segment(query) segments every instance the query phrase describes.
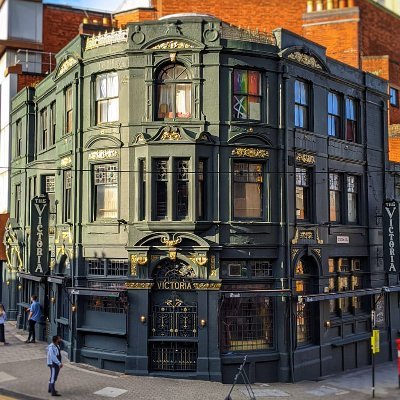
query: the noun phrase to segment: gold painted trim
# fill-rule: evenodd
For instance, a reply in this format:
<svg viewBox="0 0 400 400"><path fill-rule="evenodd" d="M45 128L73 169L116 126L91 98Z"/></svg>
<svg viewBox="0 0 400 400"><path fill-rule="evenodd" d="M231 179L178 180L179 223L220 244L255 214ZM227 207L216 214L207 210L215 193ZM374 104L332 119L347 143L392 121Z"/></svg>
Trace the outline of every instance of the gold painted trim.
<svg viewBox="0 0 400 400"><path fill-rule="evenodd" d="M127 289L145 289L149 290L153 287L154 283L150 282L126 282L125 286L126 286Z"/></svg>
<svg viewBox="0 0 400 400"><path fill-rule="evenodd" d="M111 45L118 43L123 43L128 41L128 29L122 30L123 29L115 30L114 29L110 32L106 32L103 34L99 34L96 36L89 37L86 41L85 51L100 47Z"/></svg>
<svg viewBox="0 0 400 400"><path fill-rule="evenodd" d="M62 158L60 162L61 167L66 167L72 165L72 158L71 156L67 156L67 157Z"/></svg>
<svg viewBox="0 0 400 400"><path fill-rule="evenodd" d="M257 158L269 158L269 152L266 150L254 148L250 148L238 147L232 150L232 156L240 157Z"/></svg>
<svg viewBox="0 0 400 400"><path fill-rule="evenodd" d="M222 283L193 283L194 288L197 290L220 290Z"/></svg>
<svg viewBox="0 0 400 400"><path fill-rule="evenodd" d="M304 164L313 165L315 164L315 156L313 155L308 154L304 153L297 153L296 156L296 162L299 162Z"/></svg>
<svg viewBox="0 0 400 400"><path fill-rule="evenodd" d="M186 42L174 40L169 40L171 41L166 41L150 47L151 49L160 50L179 49L187 49L194 48L194 46Z"/></svg>
<svg viewBox="0 0 400 400"><path fill-rule="evenodd" d="M58 77L62 75L75 66L78 62L78 60L72 57L68 57L65 61L63 61L58 71L57 76Z"/></svg>
<svg viewBox="0 0 400 400"><path fill-rule="evenodd" d="M288 58L309 67L322 70L323 68L322 66L316 58L307 54L303 53L299 51L297 51L288 55Z"/></svg>
<svg viewBox="0 0 400 400"><path fill-rule="evenodd" d="M216 255L215 257L214 255L210 257L210 275L211 277L215 277L217 276L216 263Z"/></svg>
<svg viewBox="0 0 400 400"><path fill-rule="evenodd" d="M116 150L100 150L98 151L94 151L90 153L89 154L88 159L91 160L100 160L114 158L118 157L118 151Z"/></svg>

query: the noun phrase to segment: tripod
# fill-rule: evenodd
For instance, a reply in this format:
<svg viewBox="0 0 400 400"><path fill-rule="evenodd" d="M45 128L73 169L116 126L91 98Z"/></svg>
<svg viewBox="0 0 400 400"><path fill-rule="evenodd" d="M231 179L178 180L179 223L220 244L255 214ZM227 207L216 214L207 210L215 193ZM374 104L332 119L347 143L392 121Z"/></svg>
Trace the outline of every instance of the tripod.
<svg viewBox="0 0 400 400"><path fill-rule="evenodd" d="M239 377L243 377L242 378L250 400L256 400L256 398L252 388L248 377L244 368L246 363L247 358L246 354L242 363L238 369L238 371L234 378L233 383L227 396L224 400L232 400L231 395L232 392L234 388L237 383Z"/></svg>

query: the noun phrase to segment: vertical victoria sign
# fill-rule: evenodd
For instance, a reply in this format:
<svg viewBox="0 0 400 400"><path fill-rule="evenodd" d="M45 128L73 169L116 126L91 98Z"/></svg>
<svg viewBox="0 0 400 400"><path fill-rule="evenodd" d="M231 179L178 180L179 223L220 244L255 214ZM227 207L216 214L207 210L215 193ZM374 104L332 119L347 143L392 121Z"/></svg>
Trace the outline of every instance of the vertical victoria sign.
<svg viewBox="0 0 400 400"><path fill-rule="evenodd" d="M399 203L395 201L385 201L383 204L383 253L385 273L398 273L400 260L399 255Z"/></svg>
<svg viewBox="0 0 400 400"><path fill-rule="evenodd" d="M49 200L48 196L43 194L33 198L31 202L31 235L30 258L29 270L31 274L38 275L43 275L47 273L49 268Z"/></svg>

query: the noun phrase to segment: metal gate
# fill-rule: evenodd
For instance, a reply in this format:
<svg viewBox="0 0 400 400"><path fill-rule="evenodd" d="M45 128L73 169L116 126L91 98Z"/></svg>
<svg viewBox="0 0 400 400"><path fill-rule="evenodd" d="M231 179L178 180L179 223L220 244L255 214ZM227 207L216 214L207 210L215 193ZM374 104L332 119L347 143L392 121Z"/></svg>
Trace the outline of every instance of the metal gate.
<svg viewBox="0 0 400 400"><path fill-rule="evenodd" d="M176 371L195 371L197 362L197 337L198 333L197 320L197 303L187 304L173 292L170 298L166 299L160 304L155 304L152 308L150 334L150 351L151 369L155 370Z"/></svg>

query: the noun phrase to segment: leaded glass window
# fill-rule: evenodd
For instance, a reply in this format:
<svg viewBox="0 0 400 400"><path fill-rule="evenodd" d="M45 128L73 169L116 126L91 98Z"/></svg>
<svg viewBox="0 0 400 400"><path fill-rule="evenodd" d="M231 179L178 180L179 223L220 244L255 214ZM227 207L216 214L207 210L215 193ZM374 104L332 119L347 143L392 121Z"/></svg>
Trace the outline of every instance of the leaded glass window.
<svg viewBox="0 0 400 400"><path fill-rule="evenodd" d="M156 218L166 218L168 214L168 160L164 159L160 159L155 161L156 185Z"/></svg>
<svg viewBox="0 0 400 400"><path fill-rule="evenodd" d="M235 69L233 75L233 116L235 119L246 120L250 119L255 120L261 120L261 75L259 71L254 71Z"/></svg>
<svg viewBox="0 0 400 400"><path fill-rule="evenodd" d="M118 182L117 163L110 163L108 164L100 164L94 165L94 219L102 219L117 218L118 214Z"/></svg>

